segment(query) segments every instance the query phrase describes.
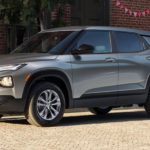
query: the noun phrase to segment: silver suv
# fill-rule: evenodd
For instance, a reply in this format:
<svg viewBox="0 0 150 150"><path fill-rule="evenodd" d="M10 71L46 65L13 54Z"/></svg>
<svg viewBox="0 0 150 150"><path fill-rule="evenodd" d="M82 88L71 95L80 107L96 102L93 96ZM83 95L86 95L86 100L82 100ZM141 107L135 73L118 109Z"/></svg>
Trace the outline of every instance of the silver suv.
<svg viewBox="0 0 150 150"><path fill-rule="evenodd" d="M1 116L14 114L24 114L29 123L39 126L49 126L54 125L60 121L63 116L65 109L87 107L91 111L97 115L103 115L108 113L113 108L123 106L132 106L134 103L144 107L149 117L150 115L150 98L149 94L150 86L150 32L142 31L133 29L106 27L67 27L65 28L57 28L41 32L37 34L17 48L9 55L0 56L0 112Z"/></svg>

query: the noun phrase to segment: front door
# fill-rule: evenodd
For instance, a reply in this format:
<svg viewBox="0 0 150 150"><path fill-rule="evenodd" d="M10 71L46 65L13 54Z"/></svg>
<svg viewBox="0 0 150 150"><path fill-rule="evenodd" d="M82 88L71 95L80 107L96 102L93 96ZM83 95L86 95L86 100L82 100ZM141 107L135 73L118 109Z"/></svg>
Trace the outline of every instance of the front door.
<svg viewBox="0 0 150 150"><path fill-rule="evenodd" d="M84 98L85 97L95 97L95 96L100 99L99 100L95 102L99 105L104 104L104 105L108 104L109 106L109 101L103 101L101 104L101 96L104 97L109 97L110 102L111 100L111 105L114 105L116 101L117 97L117 90L118 74L118 70L117 55L112 53L112 51L110 39L110 34L108 31L90 30L89 30L84 32L81 36L74 49L78 49L81 50L80 54L71 56L72 60L73 78L73 93L75 98L80 99ZM87 52L86 49L82 51L83 47L87 47L87 48ZM110 97L113 95L113 98ZM91 48L91 50L88 49L89 48Z"/></svg>

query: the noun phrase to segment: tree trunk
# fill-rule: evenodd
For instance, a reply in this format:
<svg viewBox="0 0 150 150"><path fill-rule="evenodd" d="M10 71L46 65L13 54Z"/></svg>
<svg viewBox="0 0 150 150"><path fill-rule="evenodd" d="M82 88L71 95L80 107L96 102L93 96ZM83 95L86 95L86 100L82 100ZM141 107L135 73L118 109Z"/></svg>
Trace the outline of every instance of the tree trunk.
<svg viewBox="0 0 150 150"><path fill-rule="evenodd" d="M40 28L42 32L43 30L51 28L51 15L50 11L46 10L42 11L42 12L39 18L40 24Z"/></svg>
<svg viewBox="0 0 150 150"><path fill-rule="evenodd" d="M41 16L39 19L41 32L42 31L45 29L43 19Z"/></svg>

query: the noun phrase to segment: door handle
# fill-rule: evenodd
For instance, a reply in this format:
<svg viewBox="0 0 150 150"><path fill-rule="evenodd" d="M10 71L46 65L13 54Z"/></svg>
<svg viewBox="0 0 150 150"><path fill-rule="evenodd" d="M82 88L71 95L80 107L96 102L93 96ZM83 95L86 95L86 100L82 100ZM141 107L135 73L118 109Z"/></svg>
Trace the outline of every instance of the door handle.
<svg viewBox="0 0 150 150"><path fill-rule="evenodd" d="M106 58L105 61L108 62L116 62L116 60L117 59L113 58L109 57L111 58Z"/></svg>

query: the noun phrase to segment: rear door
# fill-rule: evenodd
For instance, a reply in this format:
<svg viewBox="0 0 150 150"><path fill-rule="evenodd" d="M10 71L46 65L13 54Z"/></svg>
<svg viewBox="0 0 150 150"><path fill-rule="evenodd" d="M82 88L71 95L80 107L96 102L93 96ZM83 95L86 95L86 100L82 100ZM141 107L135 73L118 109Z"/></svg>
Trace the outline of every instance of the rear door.
<svg viewBox="0 0 150 150"><path fill-rule="evenodd" d="M142 42L142 40L139 35L135 33L121 32L115 31L117 32L113 32L113 36L115 41L116 49L115 47L117 54L118 52L119 73L118 82L118 93L119 95L117 103L119 105L133 104L142 103L144 99L144 93L148 76L149 76L149 71L148 67L149 61L147 58L147 53L146 48Z"/></svg>

